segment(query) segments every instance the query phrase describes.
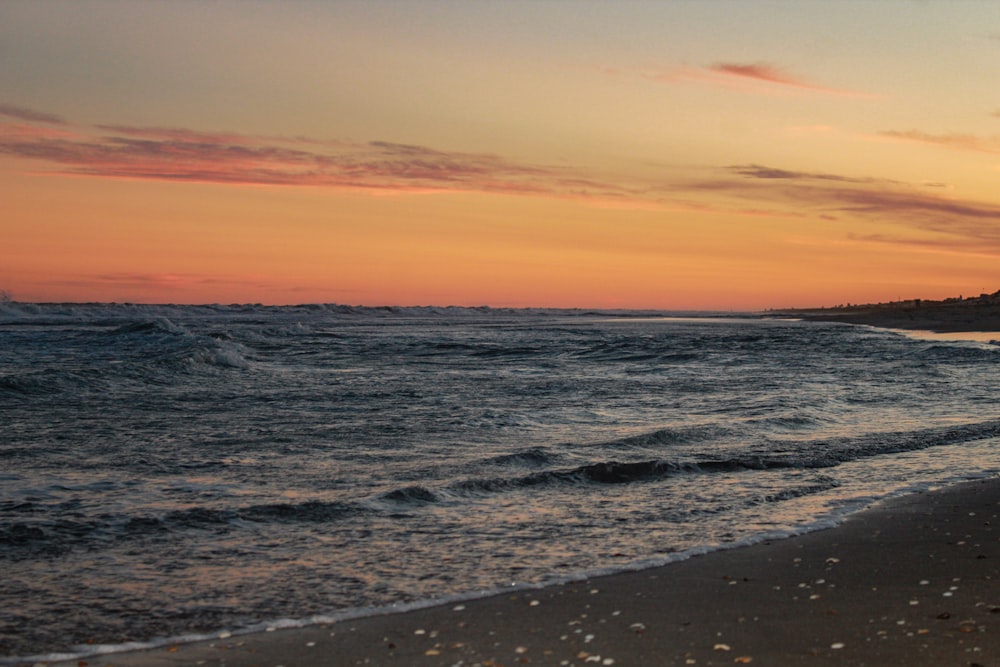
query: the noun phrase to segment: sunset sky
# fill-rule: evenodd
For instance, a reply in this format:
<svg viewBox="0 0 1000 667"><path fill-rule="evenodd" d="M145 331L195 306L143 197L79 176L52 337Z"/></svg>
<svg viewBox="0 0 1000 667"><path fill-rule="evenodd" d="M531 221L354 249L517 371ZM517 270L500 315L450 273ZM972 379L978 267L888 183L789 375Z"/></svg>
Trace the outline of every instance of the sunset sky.
<svg viewBox="0 0 1000 667"><path fill-rule="evenodd" d="M986 1L500 1L163 2L8 0L0 2L0 287L20 301L124 301L162 303L336 303L372 305L474 305L689 309L758 309L980 294L1000 289L1000 2Z"/></svg>

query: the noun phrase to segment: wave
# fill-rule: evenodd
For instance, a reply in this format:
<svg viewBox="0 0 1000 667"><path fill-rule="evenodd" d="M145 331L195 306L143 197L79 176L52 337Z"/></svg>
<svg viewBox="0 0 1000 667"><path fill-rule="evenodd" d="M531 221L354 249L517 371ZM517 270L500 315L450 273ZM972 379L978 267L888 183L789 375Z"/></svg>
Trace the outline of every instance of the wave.
<svg viewBox="0 0 1000 667"><path fill-rule="evenodd" d="M501 476L466 479L450 483L437 493L428 490L422 502L434 502L445 498L470 494L484 494L557 484L628 484L662 480L679 475L702 475L788 469L811 470L834 467L846 462L871 457L976 441L1000 436L1000 420L992 420L979 423L910 431L871 433L860 437L829 440L782 441L780 448L772 444L767 453L730 457L692 456L682 460L652 459L629 461L608 460L586 463L575 467L539 471L517 476ZM635 444L644 446L685 441L697 437L704 438L718 430L713 428L693 431L665 429L608 443L612 445ZM541 466L557 458L544 450L538 449L497 457L490 461L501 463L522 463L525 457ZM397 500L410 500L404 493Z"/></svg>
<svg viewBox="0 0 1000 667"><path fill-rule="evenodd" d="M622 450L648 450L661 451L672 446L719 442L740 434L739 428L719 424L697 425L690 425L657 429L652 431L608 441L584 445L587 449Z"/></svg>
<svg viewBox="0 0 1000 667"><path fill-rule="evenodd" d="M30 503L3 503L0 512L12 520L0 523L0 551L8 556L61 553L78 545L136 538L162 532L213 527L235 527L244 522L274 523L333 522L371 512L392 512L401 507L417 508L438 503L462 503L463 499L533 489L640 484L663 482L675 478L779 470L818 470L865 458L1000 437L1000 419L977 423L912 431L870 433L860 437L829 440L782 441L782 449L772 446L768 454L750 454L732 457L696 455L680 459L599 460L568 467L552 467L561 457L543 447L530 448L486 460L496 466L509 468L514 473L456 479L436 485L410 485L384 491L373 497L331 501L312 500L299 503L268 503L239 507L196 507L154 515L85 517L69 511L49 512ZM763 498L770 503L801 495L798 489ZM61 515L61 519L44 521L31 518L40 514ZM664 438L662 430L649 435L653 439ZM536 470L516 474L528 467Z"/></svg>
<svg viewBox="0 0 1000 667"><path fill-rule="evenodd" d="M782 441L783 449L771 446L768 454L735 456L690 456L683 459L597 460L570 467L552 467L561 457L544 448L535 447L487 459L492 464L518 471L524 468L543 468L528 472L456 479L435 486L413 485L387 490L374 497L340 501L307 501L300 503L268 503L239 507L196 507L159 514L87 517L75 511L45 512L31 503L3 504L0 512L11 519L0 524L0 554L13 559L61 554L74 548L185 530L237 528L245 522L268 523L335 522L370 512L391 513L402 507L414 508L441 503L463 503L463 499L533 489L661 483L674 478L779 470L817 470L864 458L1000 437L1000 419L984 422L911 431L871 433L859 437L829 440ZM828 480L818 485L789 489L761 497L758 502L776 502L826 490L832 482ZM622 440L643 442L671 440L671 432L663 430ZM62 516L52 520L34 520L39 514Z"/></svg>
<svg viewBox="0 0 1000 667"><path fill-rule="evenodd" d="M178 381L178 376L203 373L214 374L235 369L248 369L252 367L250 352L245 346L218 333L206 334L195 333L167 318L157 317L118 322L115 327L94 332L90 331L68 336L60 333L38 343L40 363L31 362L10 366L12 371L0 376L0 396L13 399L79 392L100 392L127 391L147 386L164 386Z"/></svg>
<svg viewBox="0 0 1000 667"><path fill-rule="evenodd" d="M0 396L10 399L57 395L66 392L72 392L85 388L99 389L108 387L108 383L95 372L78 372L50 369L8 374L0 377Z"/></svg>
<svg viewBox="0 0 1000 667"><path fill-rule="evenodd" d="M59 556L78 548L98 548L116 542L150 538L190 530L237 530L247 523L331 523L373 512L391 515L400 508L416 508L446 502L460 502L466 498L533 488L596 485L622 485L660 481L676 476L706 475L803 466L801 461L751 457L731 459L709 459L687 462L656 460L630 461L601 461L570 468L539 471L522 475L462 479L434 488L423 485L412 485L390 490L371 498L348 501L307 501L300 503L268 503L237 507L195 507L161 513L132 516L85 516L77 510L59 512L64 518L47 520L35 519L44 509L31 502L5 503L0 511L11 519L0 524L0 557L15 561L30 558ZM775 502L830 488L822 486L788 490L757 500L761 502ZM545 452L521 452L531 458Z"/></svg>
<svg viewBox="0 0 1000 667"><path fill-rule="evenodd" d="M441 497L433 491L423 486L415 485L393 490L382 494L378 497L379 499L396 503L411 505L419 505L441 501Z"/></svg>
<svg viewBox="0 0 1000 667"><path fill-rule="evenodd" d="M552 464L558 460L559 456L541 447L533 447L508 454L499 455L487 459L484 463L488 465L511 466L542 466Z"/></svg>
<svg viewBox="0 0 1000 667"><path fill-rule="evenodd" d="M166 318L171 320L223 318L244 321L259 320L263 323L285 318L293 322L297 319L311 319L369 317L381 319L392 318L457 318L461 319L519 317L614 317L631 318L654 317L718 317L720 313L686 311L550 308L496 308L488 306L469 307L459 306L363 306L329 303L276 306L257 304L204 304L196 305L113 303L40 303L6 302L0 305L0 324L58 324L75 323L111 326L124 320Z"/></svg>
<svg viewBox="0 0 1000 667"><path fill-rule="evenodd" d="M951 341L929 344L918 347L912 352L912 356L924 362L963 362L973 364L988 362L1000 363L1000 346L997 341L985 343L962 341Z"/></svg>
<svg viewBox="0 0 1000 667"><path fill-rule="evenodd" d="M784 468L817 467L828 467L824 462L809 465L783 458L747 457L749 458L707 459L688 461L652 460L630 461L604 461L585 464L572 468L542 471L515 477L494 477L461 480L448 485L445 490L449 496L501 492L515 489L553 485L579 485L583 484L618 485L657 481L676 476L741 472Z"/></svg>
<svg viewBox="0 0 1000 667"><path fill-rule="evenodd" d="M182 335L189 333L184 329L165 317L158 317L153 319L133 321L119 326L109 333L112 335L117 335L159 333Z"/></svg>
<svg viewBox="0 0 1000 667"><path fill-rule="evenodd" d="M816 444L828 443L828 450L825 457L839 463L874 456L922 450L933 447L953 445L996 437L1000 437L1000 420L989 420L976 423L931 428L913 431L877 432L854 438L825 441L815 441Z"/></svg>
<svg viewBox="0 0 1000 667"><path fill-rule="evenodd" d="M237 527L242 523L324 523L336 521L366 511L361 504L338 502L307 501L299 504L285 503L263 504L234 508L197 507L167 512L160 515L77 517L71 519L45 520L28 519L0 523L0 556L13 560L43 556L59 556L77 548L88 548L113 542L147 538L162 534L194 529L224 530ZM30 502L0 508L4 514L34 514L37 509Z"/></svg>
<svg viewBox="0 0 1000 667"><path fill-rule="evenodd" d="M127 339L127 344L141 353L147 359L162 364L201 365L226 368L247 368L251 365L245 356L246 348L221 331L208 334L197 334L165 317L127 322L108 332L108 336ZM122 345L123 341L116 341L115 345Z"/></svg>
<svg viewBox="0 0 1000 667"><path fill-rule="evenodd" d="M683 364L702 360L706 351L700 348L697 338L690 340L678 340L670 338L652 339L643 337L635 338L630 337L620 340L602 341L583 350L576 351L571 357L590 362L644 364Z"/></svg>
<svg viewBox="0 0 1000 667"><path fill-rule="evenodd" d="M750 501L757 504L781 502L805 497L822 493L839 487L840 483L832 478L826 477L821 477L812 484L803 485L783 490L778 492L760 495Z"/></svg>

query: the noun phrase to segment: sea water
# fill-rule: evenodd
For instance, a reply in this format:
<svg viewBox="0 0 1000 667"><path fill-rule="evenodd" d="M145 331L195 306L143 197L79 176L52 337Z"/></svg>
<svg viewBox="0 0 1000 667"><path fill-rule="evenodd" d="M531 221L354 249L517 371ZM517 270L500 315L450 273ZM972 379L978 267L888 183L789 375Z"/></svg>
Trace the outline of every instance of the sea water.
<svg viewBox="0 0 1000 667"><path fill-rule="evenodd" d="M0 653L9 663L26 656L80 655L142 643L330 619L659 564L696 553L822 527L881 497L1000 471L1000 346L982 341L937 340L859 326L733 317L672 317L654 313L473 309L225 306L43 305L0 303Z"/></svg>

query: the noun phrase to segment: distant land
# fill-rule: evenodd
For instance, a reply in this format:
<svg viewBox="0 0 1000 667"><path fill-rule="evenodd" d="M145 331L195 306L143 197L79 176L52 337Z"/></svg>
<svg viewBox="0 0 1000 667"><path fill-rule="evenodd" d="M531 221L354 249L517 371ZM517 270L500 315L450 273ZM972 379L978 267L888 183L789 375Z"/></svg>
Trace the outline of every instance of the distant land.
<svg viewBox="0 0 1000 667"><path fill-rule="evenodd" d="M965 298L959 296L938 301L918 299L872 304L849 304L823 308L791 309L768 311L769 316L789 316L816 321L829 321L868 325L889 328L943 332L982 331L1000 331L1000 290L994 293Z"/></svg>

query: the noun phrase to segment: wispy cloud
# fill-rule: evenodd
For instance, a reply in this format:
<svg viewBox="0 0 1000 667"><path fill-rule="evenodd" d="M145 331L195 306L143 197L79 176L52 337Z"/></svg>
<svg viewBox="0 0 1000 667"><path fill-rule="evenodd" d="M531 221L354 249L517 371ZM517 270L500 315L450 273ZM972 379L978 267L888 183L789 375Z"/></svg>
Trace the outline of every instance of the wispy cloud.
<svg viewBox="0 0 1000 667"><path fill-rule="evenodd" d="M811 209L819 219L834 221L846 218L893 224L900 228L935 233L934 240L922 239L920 243L953 249L965 248L971 244L978 244L980 250L996 255L1000 250L1000 205L946 196L944 183L929 183L918 186L893 180L780 169L758 165L738 165L725 168L724 172L739 178L722 177L706 184L717 192L727 192L736 196L756 200L774 200Z"/></svg>
<svg viewBox="0 0 1000 667"><path fill-rule="evenodd" d="M441 192L472 192L574 199L598 206L651 209L718 216L800 219L821 222L851 220L855 230L867 220L983 243L1000 253L1000 205L960 199L940 183L914 184L864 176L745 163L704 170L700 179L624 177L583 168L530 163L492 154L440 150L432 147L382 140L365 142L294 137L257 136L230 132L206 132L184 128L113 125L86 126L5 115L17 122L0 123L0 154L48 165L48 174L215 184L323 188L393 194ZM993 144L965 135L930 135L913 131L906 133L884 133L885 137L994 152Z"/></svg>
<svg viewBox="0 0 1000 667"><path fill-rule="evenodd" d="M223 144L249 144L256 140L252 137L235 133L204 132L181 128L147 127L138 127L119 125L98 125L97 128L110 133L161 141L172 141L194 143Z"/></svg>
<svg viewBox="0 0 1000 667"><path fill-rule="evenodd" d="M40 112L23 107L8 104L0 103L0 116L31 122L37 122L53 124L65 124L64 120L56 115Z"/></svg>
<svg viewBox="0 0 1000 667"><path fill-rule="evenodd" d="M173 293L205 286L214 286L265 289L273 286L268 281L260 277L189 273L118 272L86 275L69 281L50 281L45 284L61 286L139 290L145 293L151 292Z"/></svg>
<svg viewBox="0 0 1000 667"><path fill-rule="evenodd" d="M780 88L829 95L856 97L875 97L871 94L825 86L788 73L782 68L766 63L743 63L721 62L704 69L710 72L726 77L754 81Z"/></svg>
<svg viewBox="0 0 1000 667"><path fill-rule="evenodd" d="M842 202L841 210L865 213L903 212L920 216L934 223L922 225L942 231L953 229L958 220L971 220L1000 221L1000 206L986 203L946 199L935 195L911 192L845 190L834 194L833 199ZM989 238L1000 241L1000 230L993 231L992 226Z"/></svg>
<svg viewBox="0 0 1000 667"><path fill-rule="evenodd" d="M164 273L145 273L124 272L120 273L94 275L90 280L101 285L111 285L123 287L140 287L146 289L152 288L157 289L177 289L196 284L213 284L220 281L215 278L203 275Z"/></svg>
<svg viewBox="0 0 1000 667"><path fill-rule="evenodd" d="M952 238L945 242L938 238L931 239L907 237L900 235L874 234L863 234L851 233L846 236L850 241L899 247L905 247L911 251L933 254L942 254L966 257L991 258L997 258L997 250L983 244L981 239L972 239Z"/></svg>
<svg viewBox="0 0 1000 667"><path fill-rule="evenodd" d="M876 179L866 178L859 178L823 173L786 170L754 164L748 165L734 165L726 168L739 175L757 179L812 180L823 180L852 183L869 183L876 182Z"/></svg>
<svg viewBox="0 0 1000 667"><path fill-rule="evenodd" d="M468 191L598 199L608 201L633 199L637 190L620 182L591 178L583 172L564 167L518 162L491 154L457 152L386 141L358 142L255 136L226 132L204 132L181 128L114 126L74 127L58 133L37 125L0 124L0 154L55 164L55 173L101 177L226 184L323 187L400 193L413 192Z"/></svg>
<svg viewBox="0 0 1000 667"><path fill-rule="evenodd" d="M720 62L706 66L661 67L657 66L633 68L631 71L645 79L662 83L701 82L749 94L764 95L786 93L806 93L852 97L877 97L868 93L825 86L805 78L788 73L785 69L768 63L752 63ZM601 68L608 75L620 76L628 70L623 68Z"/></svg>
<svg viewBox="0 0 1000 667"><path fill-rule="evenodd" d="M723 181L736 190L747 186L748 182L758 182L754 189L761 195L759 182L766 182L765 187L779 193L781 197L824 206L840 211L870 214L887 213L922 213L935 216L946 215L950 219L959 218L1000 220L1000 206L989 203L956 200L928 190L939 190L947 188L946 184L927 183L921 188L894 180L813 172L787 170L759 165L733 165L724 170L742 177L739 182Z"/></svg>
<svg viewBox="0 0 1000 667"><path fill-rule="evenodd" d="M895 140L929 144L954 149L996 154L1000 154L1000 136L983 137L967 134L932 134L916 130L900 131L889 130L880 132L879 136Z"/></svg>
<svg viewBox="0 0 1000 667"><path fill-rule="evenodd" d="M707 68L711 71L733 76L747 78L772 83L800 88L813 89L817 86L791 76L771 65L762 63L747 64L731 63L718 63Z"/></svg>

